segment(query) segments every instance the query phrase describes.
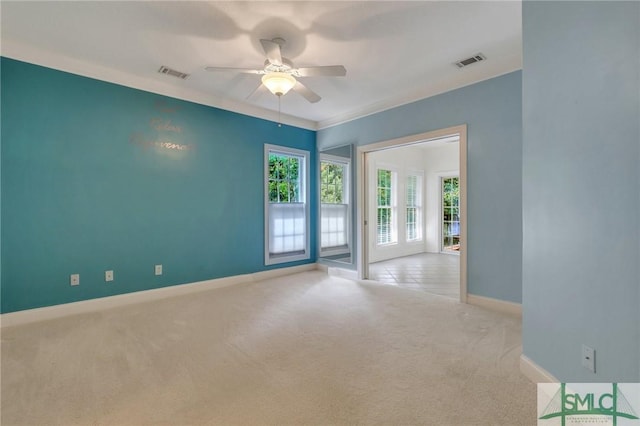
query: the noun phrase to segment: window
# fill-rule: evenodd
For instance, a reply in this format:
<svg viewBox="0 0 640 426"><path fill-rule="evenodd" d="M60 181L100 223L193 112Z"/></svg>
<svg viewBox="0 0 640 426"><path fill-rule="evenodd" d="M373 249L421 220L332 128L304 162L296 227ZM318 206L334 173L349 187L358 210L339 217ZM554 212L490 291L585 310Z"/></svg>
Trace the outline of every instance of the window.
<svg viewBox="0 0 640 426"><path fill-rule="evenodd" d="M337 158L327 155L321 155L320 170L321 232L321 250L325 253L337 254L343 252L348 252L349 236L349 193L348 188L349 162L341 158Z"/></svg>
<svg viewBox="0 0 640 426"><path fill-rule="evenodd" d="M442 239L441 250L445 252L459 252L460 248L460 238L459 195L459 178L457 177L450 177L442 178Z"/></svg>
<svg viewBox="0 0 640 426"><path fill-rule="evenodd" d="M309 217L308 194L308 174L309 152L265 144L265 264L272 264L307 259L309 258Z"/></svg>
<svg viewBox="0 0 640 426"><path fill-rule="evenodd" d="M422 176L414 175L408 175L406 179L406 241L418 241L422 240L422 210L421 201L422 185Z"/></svg>
<svg viewBox="0 0 640 426"><path fill-rule="evenodd" d="M395 242L394 209L394 195L393 186L394 174L391 170L379 169L377 171L377 245L386 244Z"/></svg>

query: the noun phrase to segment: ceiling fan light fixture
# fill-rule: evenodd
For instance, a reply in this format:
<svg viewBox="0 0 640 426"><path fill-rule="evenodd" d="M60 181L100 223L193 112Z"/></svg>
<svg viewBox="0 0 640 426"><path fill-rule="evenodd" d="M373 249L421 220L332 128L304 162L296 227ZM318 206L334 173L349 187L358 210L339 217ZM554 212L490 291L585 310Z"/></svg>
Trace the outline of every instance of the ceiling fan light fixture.
<svg viewBox="0 0 640 426"><path fill-rule="evenodd" d="M270 92L277 96L281 96L286 94L290 90L291 90L296 83L296 79L291 75L286 73L278 72L271 72L266 74L262 78L262 83L268 88Z"/></svg>

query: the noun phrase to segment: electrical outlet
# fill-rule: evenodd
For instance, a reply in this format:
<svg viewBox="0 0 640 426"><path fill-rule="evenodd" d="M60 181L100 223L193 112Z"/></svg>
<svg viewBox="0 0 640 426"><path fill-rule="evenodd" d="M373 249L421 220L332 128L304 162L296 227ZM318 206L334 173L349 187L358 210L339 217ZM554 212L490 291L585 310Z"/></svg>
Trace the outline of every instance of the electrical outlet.
<svg viewBox="0 0 640 426"><path fill-rule="evenodd" d="M158 276L163 274L163 269L162 265L155 265L155 275Z"/></svg>
<svg viewBox="0 0 640 426"><path fill-rule="evenodd" d="M593 373L595 373L595 350L585 345L582 345L582 366L587 369Z"/></svg>
<svg viewBox="0 0 640 426"><path fill-rule="evenodd" d="M105 271L105 281L108 282L113 281L114 279L114 274L112 270L107 270L109 271Z"/></svg>
<svg viewBox="0 0 640 426"><path fill-rule="evenodd" d="M70 285L72 286L76 286L80 284L80 275L78 274L74 274L70 275Z"/></svg>

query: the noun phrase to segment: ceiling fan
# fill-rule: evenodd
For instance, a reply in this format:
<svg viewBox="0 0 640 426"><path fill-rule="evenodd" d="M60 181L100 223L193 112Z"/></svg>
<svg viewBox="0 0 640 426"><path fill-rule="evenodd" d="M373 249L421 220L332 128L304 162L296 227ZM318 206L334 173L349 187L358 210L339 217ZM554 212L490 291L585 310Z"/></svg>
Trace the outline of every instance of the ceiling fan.
<svg viewBox="0 0 640 426"><path fill-rule="evenodd" d="M310 89L301 83L297 78L304 77L329 76L346 76L346 71L345 67L341 65L306 67L296 68L292 61L282 56L281 49L285 42L283 38L275 38L271 40L261 39L260 41L267 58L265 61L263 69L256 69L225 67L206 67L206 71L231 71L262 75L262 83L249 97L264 85L270 92L279 97L285 94L291 90L299 94L312 103L320 101L321 97Z"/></svg>

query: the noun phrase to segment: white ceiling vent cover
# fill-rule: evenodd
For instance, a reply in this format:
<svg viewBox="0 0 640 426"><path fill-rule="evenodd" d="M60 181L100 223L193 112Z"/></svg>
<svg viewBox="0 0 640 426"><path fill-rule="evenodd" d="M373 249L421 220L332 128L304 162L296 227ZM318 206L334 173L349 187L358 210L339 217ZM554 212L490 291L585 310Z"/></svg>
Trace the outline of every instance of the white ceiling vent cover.
<svg viewBox="0 0 640 426"><path fill-rule="evenodd" d="M159 73L164 74L178 78L185 80L190 75L170 68L165 66L161 66L158 71Z"/></svg>
<svg viewBox="0 0 640 426"><path fill-rule="evenodd" d="M457 62L454 64L459 68L463 68L472 64L482 61L486 60L486 56L481 53L479 53L469 58L464 59Z"/></svg>

